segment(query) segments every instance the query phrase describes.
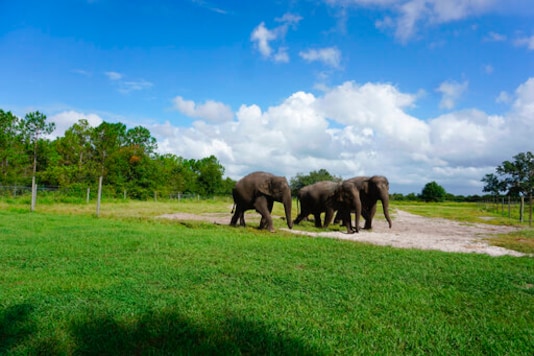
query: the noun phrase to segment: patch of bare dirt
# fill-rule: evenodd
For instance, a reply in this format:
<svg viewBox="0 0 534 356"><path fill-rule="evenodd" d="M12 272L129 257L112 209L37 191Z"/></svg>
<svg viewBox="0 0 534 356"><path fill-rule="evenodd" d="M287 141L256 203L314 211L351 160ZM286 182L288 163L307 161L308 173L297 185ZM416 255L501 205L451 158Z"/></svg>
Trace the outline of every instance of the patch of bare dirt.
<svg viewBox="0 0 534 356"><path fill-rule="evenodd" d="M355 234L347 234L341 231L309 232L300 230L296 224L292 230L286 228L282 230L297 234L315 237L331 238L370 243L401 248L412 248L430 250L439 250L449 252L476 253L487 254L493 256L525 256L525 254L495 246L490 245L484 240L494 234L512 232L517 228L484 224L462 223L445 219L429 218L416 215L400 210L395 211L393 223L393 227L389 229L386 221L378 213L373 222L373 231L362 230ZM182 220L198 220L211 222L224 225L229 224L231 217L230 213L211 213L201 214L175 213L161 216L163 218ZM259 215L255 213L245 215L248 226L255 226L259 220Z"/></svg>

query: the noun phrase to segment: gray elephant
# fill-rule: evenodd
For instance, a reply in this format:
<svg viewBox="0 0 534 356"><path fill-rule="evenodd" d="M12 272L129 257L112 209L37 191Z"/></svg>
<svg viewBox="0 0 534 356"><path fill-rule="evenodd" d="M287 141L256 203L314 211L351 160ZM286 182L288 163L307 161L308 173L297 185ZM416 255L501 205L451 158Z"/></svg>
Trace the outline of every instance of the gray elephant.
<svg viewBox="0 0 534 356"><path fill-rule="evenodd" d="M339 209L338 195L339 195L341 185L339 182L329 181L320 181L304 187L299 190L297 194L298 203L300 203L300 212L293 224L298 224L309 215L313 214L315 222L315 227L322 227L321 222L321 213L325 213L324 222L324 227L328 227L328 226L332 219L334 212Z"/></svg>
<svg viewBox="0 0 534 356"><path fill-rule="evenodd" d="M270 213L272 213L273 203L274 205L274 200L272 199L267 200L267 197L263 196L261 196L257 198L257 204L261 205L266 204L267 204L269 212ZM238 218L240 226L244 227L246 226L245 217L245 211L241 211L241 212ZM231 213L234 214L236 210L236 202L238 198L236 198L236 189L235 186L232 192L234 201L234 204ZM265 229L267 226L267 220L263 217L262 217L260 222L259 229ZM261 201L261 200L265 200L266 201ZM237 224L237 219L236 222Z"/></svg>
<svg viewBox="0 0 534 356"><path fill-rule="evenodd" d="M237 182L233 192L235 210L230 223L231 226L236 226L239 219L244 226L244 211L254 209L262 216L260 228L265 228L274 233L273 221L271 215L272 208L274 201L281 202L284 206L285 214L288 227L291 229L293 225L291 218L292 201L290 188L286 178L265 172L253 172L244 177Z"/></svg>
<svg viewBox="0 0 534 356"><path fill-rule="evenodd" d="M347 233L359 232L360 215L365 218L365 222L364 229L372 229L372 220L376 212L376 205L378 200L381 200L385 217L391 229L392 223L389 213L389 183L386 177L382 176L373 176L371 177L356 177L348 179L342 182L341 187L341 196L340 200L342 201L341 216L347 229ZM355 212L355 226L351 225L351 212Z"/></svg>

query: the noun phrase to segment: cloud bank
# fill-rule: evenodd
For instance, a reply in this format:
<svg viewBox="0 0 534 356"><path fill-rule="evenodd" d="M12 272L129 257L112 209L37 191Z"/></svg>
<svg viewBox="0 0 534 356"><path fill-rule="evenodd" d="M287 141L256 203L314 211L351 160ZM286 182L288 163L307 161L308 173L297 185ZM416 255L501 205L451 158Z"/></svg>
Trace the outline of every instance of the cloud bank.
<svg viewBox="0 0 534 356"><path fill-rule="evenodd" d="M202 118L195 114L198 120L190 128L174 127L169 123L151 126L151 132L157 137L161 151L188 157L199 158L213 153L227 169L226 173L235 179L255 170L265 170L290 177L322 168L346 178L358 175L383 174L390 178L393 192L419 192L427 182L435 180L457 194L481 193L481 178L487 173L491 173L496 165L518 153L533 149L531 139L534 133L534 77L516 88L509 110L505 115L492 115L476 109L457 111L426 120L410 115L410 110L416 103L417 95L405 93L389 83L366 83L362 85L349 81L318 95L300 91L291 95L278 105L263 109L256 105L242 105L237 111L233 120L215 123L208 116ZM221 106L221 114L228 109Z"/></svg>
<svg viewBox="0 0 534 356"><path fill-rule="evenodd" d="M482 186L480 179L487 173L492 173L497 165L518 153L533 150L534 122L534 78L530 78L518 87L511 97L509 111L504 115L493 115L474 109L451 112L425 121L410 114L410 110L416 103L418 95L403 92L390 83L359 83L348 81L319 95L300 91L292 94L279 104L264 109L254 104L242 104L234 114L224 103L209 101L199 104L178 96L174 100L177 110L196 119L190 127L177 127L170 123L145 125L157 139L160 153L172 153L183 157L199 159L214 154L226 169L226 175L236 180L252 171L263 170L290 177L323 168L336 175L346 178L359 175L384 174L390 179L392 192L419 193L424 185L430 181L436 181L453 194L480 194ZM82 118L89 118L92 124L101 123L100 116L65 112L52 117L50 121L60 121L63 128L68 126L69 117L73 123Z"/></svg>

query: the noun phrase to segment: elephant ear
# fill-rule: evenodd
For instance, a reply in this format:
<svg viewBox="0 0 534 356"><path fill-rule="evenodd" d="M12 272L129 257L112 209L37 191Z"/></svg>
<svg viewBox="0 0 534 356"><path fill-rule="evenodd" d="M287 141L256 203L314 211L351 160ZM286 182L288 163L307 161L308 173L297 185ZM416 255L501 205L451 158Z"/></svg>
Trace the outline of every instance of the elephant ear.
<svg viewBox="0 0 534 356"><path fill-rule="evenodd" d="M337 204L342 203L348 201L347 197L346 196L346 192L343 188L341 183L340 183L335 186L333 186L333 188L327 198L327 201L337 203Z"/></svg>
<svg viewBox="0 0 534 356"><path fill-rule="evenodd" d="M328 190L327 201L342 201L342 192L341 185L339 182L338 184L330 186Z"/></svg>
<svg viewBox="0 0 534 356"><path fill-rule="evenodd" d="M272 195L271 186L270 180L267 179L259 184L258 186L258 190L261 194L265 195L270 196Z"/></svg>

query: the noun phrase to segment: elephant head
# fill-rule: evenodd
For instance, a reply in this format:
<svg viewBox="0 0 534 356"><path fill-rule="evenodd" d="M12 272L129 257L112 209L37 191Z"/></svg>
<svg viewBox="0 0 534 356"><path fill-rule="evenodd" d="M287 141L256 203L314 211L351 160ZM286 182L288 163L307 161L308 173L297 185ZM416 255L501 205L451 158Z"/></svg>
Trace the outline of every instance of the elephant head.
<svg viewBox="0 0 534 356"><path fill-rule="evenodd" d="M293 227L293 223L291 219L292 203L291 191L287 180L285 177L277 176L270 176L261 183L258 187L258 191L267 197L275 201L281 202L284 207L286 220L289 228L291 229Z"/></svg>
<svg viewBox="0 0 534 356"><path fill-rule="evenodd" d="M371 176L367 182L365 191L362 193L363 205L369 208L369 218L365 217L366 221L364 229L371 229L372 220L376 211L376 204L379 199L381 201L384 215L391 229L392 225L392 221L389 214L389 183L386 177L382 176Z"/></svg>
<svg viewBox="0 0 534 356"><path fill-rule="evenodd" d="M383 176L374 176L372 177L354 177L343 182L342 189L340 195L340 200L343 204L343 208L349 210L344 214L349 217L348 222L346 220L347 232L351 232L353 228L351 227L350 216L351 211L355 211L355 222L354 231L358 233L359 227L360 216L365 217L365 224L364 229L371 229L372 225L372 220L376 212L376 204L379 199L382 203L383 209L385 217L391 229L392 223L389 213L389 184L387 178Z"/></svg>

